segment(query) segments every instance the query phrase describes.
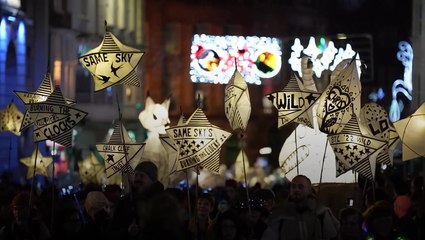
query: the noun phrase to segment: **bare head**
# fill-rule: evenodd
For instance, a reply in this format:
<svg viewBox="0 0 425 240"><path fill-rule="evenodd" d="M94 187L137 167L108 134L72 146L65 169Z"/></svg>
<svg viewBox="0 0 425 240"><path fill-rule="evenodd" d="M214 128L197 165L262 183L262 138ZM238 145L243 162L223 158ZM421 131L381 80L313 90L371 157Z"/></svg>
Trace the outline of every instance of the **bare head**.
<svg viewBox="0 0 425 240"><path fill-rule="evenodd" d="M292 179L291 184L290 193L290 197L293 201L297 202L301 202L307 200L307 199L312 193L312 187L311 182L309 178L303 175L298 175Z"/></svg>

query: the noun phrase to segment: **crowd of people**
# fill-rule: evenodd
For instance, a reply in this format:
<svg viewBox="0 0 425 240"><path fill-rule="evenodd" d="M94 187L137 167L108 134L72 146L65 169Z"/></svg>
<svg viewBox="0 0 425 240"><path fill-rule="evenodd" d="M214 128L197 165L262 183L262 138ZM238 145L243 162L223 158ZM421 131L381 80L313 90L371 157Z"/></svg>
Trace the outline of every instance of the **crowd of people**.
<svg viewBox="0 0 425 240"><path fill-rule="evenodd" d="M261 188L258 184L247 189L240 183L228 178L225 186L208 190L193 186L189 189L165 188L158 180L158 169L152 162L145 161L138 164L130 181L131 190L124 194L119 186L111 185L104 187L93 184L86 185L83 191L61 196L54 188L45 188L41 193L31 188L2 183L0 187L0 240L15 240L34 239L38 240L63 239L128 239L219 240L253 240L257 239L274 240L314 240L318 239L353 240L373 239L380 240L425 239L424 230L424 183L422 177L417 177L408 182L394 183L391 191L384 187L375 184L364 192L364 201L360 204L355 205L348 203L346 207L335 212L317 197L318 193L307 176L299 175L284 184L275 185L272 189Z"/></svg>

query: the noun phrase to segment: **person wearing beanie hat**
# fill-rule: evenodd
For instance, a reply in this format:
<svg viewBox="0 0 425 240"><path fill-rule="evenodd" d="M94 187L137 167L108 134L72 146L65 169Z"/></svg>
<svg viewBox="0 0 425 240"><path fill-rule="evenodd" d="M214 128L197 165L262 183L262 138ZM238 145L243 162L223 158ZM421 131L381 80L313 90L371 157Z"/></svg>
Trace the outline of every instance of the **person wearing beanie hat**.
<svg viewBox="0 0 425 240"><path fill-rule="evenodd" d="M130 181L132 193L124 196L120 199L115 209L115 211L111 226L115 227L119 231L125 230L127 234L123 239L140 236L143 231L143 226L146 219L147 208L150 204L151 199L158 194L164 192L164 186L158 179L158 168L152 161L142 161L136 166L134 176Z"/></svg>
<svg viewBox="0 0 425 240"><path fill-rule="evenodd" d="M158 179L158 169L156 165L153 162L149 161L143 161L136 166L135 171L137 173L143 173L147 175L152 181L157 181Z"/></svg>

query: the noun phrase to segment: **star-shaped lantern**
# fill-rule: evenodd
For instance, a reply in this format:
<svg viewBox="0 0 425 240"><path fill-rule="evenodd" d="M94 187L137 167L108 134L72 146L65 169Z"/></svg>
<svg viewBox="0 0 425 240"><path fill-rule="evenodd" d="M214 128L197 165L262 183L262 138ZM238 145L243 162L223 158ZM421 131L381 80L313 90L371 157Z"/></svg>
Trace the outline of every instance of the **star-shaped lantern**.
<svg viewBox="0 0 425 240"><path fill-rule="evenodd" d="M385 109L376 103L366 103L362 108L360 114L360 119L359 125L362 133L368 136L378 138L388 143L384 146L377 159L377 163L382 163L388 165L392 165L392 154L396 145L397 140L399 136L391 128L389 120L388 115Z"/></svg>
<svg viewBox="0 0 425 240"><path fill-rule="evenodd" d="M313 129L312 118L312 113L311 108L314 104L320 95L319 93L306 89L296 75L292 73L292 75L288 83L285 88L281 91L269 94L267 97L272 103L278 111L278 126L279 128L283 126L292 122L296 122L307 126Z"/></svg>
<svg viewBox="0 0 425 240"><path fill-rule="evenodd" d="M87 184L88 183L101 183L99 180L98 175L103 169L104 171L104 166L97 160L96 155L92 152L90 152L82 161L78 162L79 172L80 177L83 183Z"/></svg>
<svg viewBox="0 0 425 240"><path fill-rule="evenodd" d="M374 178L376 166L376 159L378 155L387 142L375 137L369 137L362 134L356 116L353 114L351 118L340 133L333 135L328 135L328 140L335 153L337 166L336 171L338 176L350 170L354 170L368 178Z"/></svg>
<svg viewBox="0 0 425 240"><path fill-rule="evenodd" d="M24 117L23 124L28 126L34 123L34 141L37 142L49 139L66 147L70 147L72 142L72 129L81 121L86 117L87 113L83 111L70 107L65 101L60 89L57 85L52 94L48 97L46 101L31 104L25 113L29 115L29 119Z"/></svg>
<svg viewBox="0 0 425 240"><path fill-rule="evenodd" d="M394 151L400 142L400 138L394 127L390 127L389 132L389 137L386 151L385 149L381 152L380 153L377 158L377 162L392 166L393 164Z"/></svg>
<svg viewBox="0 0 425 240"><path fill-rule="evenodd" d="M23 119L23 115L16 106L13 102L10 102L6 108L0 111L0 131L9 131L19 136L21 134L20 133L19 129Z"/></svg>
<svg viewBox="0 0 425 240"><path fill-rule="evenodd" d="M352 60L344 60L337 65L331 76L331 82L319 98L318 112L317 112L319 127L322 132L332 134L339 133L347 122L351 119L352 112L358 116L360 113L360 101L361 85L356 63L354 56Z"/></svg>
<svg viewBox="0 0 425 240"><path fill-rule="evenodd" d="M136 158L143 148L145 144L143 143L134 143L132 139L130 138L126 129L123 124L119 120L115 126L112 134L108 142L104 144L97 144L96 147L100 154L103 158L105 162L106 174L107 178L109 178L118 172L131 173L135 172L132 166L132 161Z"/></svg>
<svg viewBox="0 0 425 240"><path fill-rule="evenodd" d="M140 86L140 82L137 76L135 69L139 63L144 53L137 49L127 46L122 43L110 32L106 32L102 42L99 46L82 55L79 59L82 65L92 74L96 92L119 83L136 86Z"/></svg>
<svg viewBox="0 0 425 240"><path fill-rule="evenodd" d="M231 79L228 83L225 89L225 114L233 130L240 129L245 132L251 112L251 106L249 94L248 87L245 81L240 73L236 69Z"/></svg>
<svg viewBox="0 0 425 240"><path fill-rule="evenodd" d="M178 147L174 141L167 135L169 134L160 134L159 138L165 150L166 150L169 161L171 162L170 175L176 172L177 172L177 159ZM182 115L181 115L176 126L180 126L184 124L186 122L186 118Z"/></svg>
<svg viewBox="0 0 425 240"><path fill-rule="evenodd" d="M221 147L224 143L232 134L219 128L210 123L202 110L199 107L190 117L187 121L179 125L170 128L166 130L167 133L177 146L178 150L176 171L180 171L186 169L202 164L206 168L213 172L219 173L219 156Z"/></svg>
<svg viewBox="0 0 425 240"><path fill-rule="evenodd" d="M403 161L410 160L419 157L425 157L425 142L423 138L425 135L425 103L423 103L413 114L405 118L394 123L395 128L402 141L402 155Z"/></svg>
<svg viewBox="0 0 425 240"><path fill-rule="evenodd" d="M27 178L28 179L34 177L34 173L36 175L42 175L48 177L48 173L47 168L53 161L53 157L44 157L38 149L34 149L31 156L22 158L20 160L21 163L28 167Z"/></svg>
<svg viewBox="0 0 425 240"><path fill-rule="evenodd" d="M22 101L26 106L29 106L30 104L39 103L46 101L49 96L53 93L55 87L54 86L52 82L50 73L46 72L45 76L41 84L37 90L36 92L13 91L15 92L15 93ZM28 110L25 113L24 118L21 125L20 124L20 128L19 132L30 126L33 122L29 113ZM75 103L75 101L70 99L65 99L66 103L70 105L76 104Z"/></svg>

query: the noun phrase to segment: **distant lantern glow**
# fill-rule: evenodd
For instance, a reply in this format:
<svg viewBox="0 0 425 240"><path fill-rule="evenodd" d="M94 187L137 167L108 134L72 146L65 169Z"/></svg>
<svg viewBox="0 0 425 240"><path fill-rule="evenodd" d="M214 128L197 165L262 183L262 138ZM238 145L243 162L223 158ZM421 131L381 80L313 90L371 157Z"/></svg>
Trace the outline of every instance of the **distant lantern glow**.
<svg viewBox="0 0 425 240"><path fill-rule="evenodd" d="M196 34L193 38L192 42L190 59L191 58L189 74L192 82L204 83L227 84L235 70L235 63L239 71L247 83L261 85L261 78L270 78L276 75L280 71L282 62L281 57L282 53L280 45L281 41L276 38L251 36L217 36L201 34L201 35Z"/></svg>
<svg viewBox="0 0 425 240"><path fill-rule="evenodd" d="M316 41L314 37L310 37L309 42L307 47L305 49L301 44L300 39L296 38L291 48L292 52L288 61L293 71L298 72L299 75L302 76L301 67L301 53L310 57L310 59L313 64L313 71L317 77L321 77L322 72L327 69L334 70L337 65L344 59L351 59L356 53L352 48L350 44L346 44L346 49L341 48L337 49L332 41L326 43L326 39L322 37L319 40L319 45L316 45ZM361 70L360 68L361 64L359 55L357 55L356 60L358 71L360 75Z"/></svg>
<svg viewBox="0 0 425 240"><path fill-rule="evenodd" d="M389 116L391 122L399 120L401 112L403 111L404 105L403 101L400 98L398 94L400 93L406 97L410 102L412 99L412 74L413 54L413 50L410 44L404 41L399 42L399 47L400 51L397 52L397 59L402 62L404 68L404 72L403 79L398 79L394 81L392 88L392 102L390 107Z"/></svg>

